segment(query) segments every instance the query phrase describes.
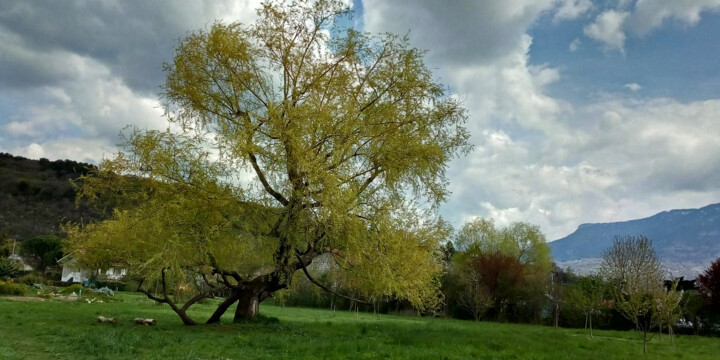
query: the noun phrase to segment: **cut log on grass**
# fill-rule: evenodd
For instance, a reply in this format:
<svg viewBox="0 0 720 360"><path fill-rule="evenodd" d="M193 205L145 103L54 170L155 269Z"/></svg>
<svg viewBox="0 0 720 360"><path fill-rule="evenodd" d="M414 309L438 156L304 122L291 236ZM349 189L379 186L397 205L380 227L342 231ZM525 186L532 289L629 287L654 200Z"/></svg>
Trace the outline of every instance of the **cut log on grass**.
<svg viewBox="0 0 720 360"><path fill-rule="evenodd" d="M135 324L151 326L156 324L156 320L154 319L135 318L133 321L135 322Z"/></svg>
<svg viewBox="0 0 720 360"><path fill-rule="evenodd" d="M110 323L115 324L117 323L117 319L115 318L107 318L103 316L98 316L97 319L98 322L103 323Z"/></svg>

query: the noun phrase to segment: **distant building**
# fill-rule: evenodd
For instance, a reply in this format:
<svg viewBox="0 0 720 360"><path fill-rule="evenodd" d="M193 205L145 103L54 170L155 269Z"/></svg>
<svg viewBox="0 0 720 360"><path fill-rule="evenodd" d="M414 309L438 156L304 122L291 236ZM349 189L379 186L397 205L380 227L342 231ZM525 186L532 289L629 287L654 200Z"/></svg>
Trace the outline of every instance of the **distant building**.
<svg viewBox="0 0 720 360"><path fill-rule="evenodd" d="M18 255L13 253L8 258L16 262L20 267L21 271L31 271L34 269L26 263L23 258Z"/></svg>
<svg viewBox="0 0 720 360"><path fill-rule="evenodd" d="M83 283L93 278L100 281L121 281L127 273L126 268L112 267L105 270L100 269L94 270L80 268L77 264L77 260L69 254L57 261L62 267L61 281L66 282Z"/></svg>

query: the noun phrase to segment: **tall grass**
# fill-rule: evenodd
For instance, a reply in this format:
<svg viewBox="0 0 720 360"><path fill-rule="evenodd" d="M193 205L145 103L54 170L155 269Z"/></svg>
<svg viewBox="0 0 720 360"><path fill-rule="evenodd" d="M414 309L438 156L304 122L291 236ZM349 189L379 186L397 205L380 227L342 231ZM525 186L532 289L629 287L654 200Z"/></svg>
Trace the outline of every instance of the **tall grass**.
<svg viewBox="0 0 720 360"><path fill-rule="evenodd" d="M230 317L221 325L185 327L172 311L135 294L119 293L120 302L99 303L51 301L37 302L17 302L0 298L0 359L285 359L612 359L642 359L642 344L634 332L596 331L594 339L589 339L585 331L535 326L396 316L297 308L284 308L261 304L261 315L280 320L232 325ZM650 344L648 359L720 359L720 339L689 336L679 336L673 348L666 336L662 342L655 340ZM214 308L209 304L198 306L191 315L199 319L210 315ZM157 326L137 326L130 321L136 317L156 318ZM119 324L102 324L95 321L97 315L119 318Z"/></svg>

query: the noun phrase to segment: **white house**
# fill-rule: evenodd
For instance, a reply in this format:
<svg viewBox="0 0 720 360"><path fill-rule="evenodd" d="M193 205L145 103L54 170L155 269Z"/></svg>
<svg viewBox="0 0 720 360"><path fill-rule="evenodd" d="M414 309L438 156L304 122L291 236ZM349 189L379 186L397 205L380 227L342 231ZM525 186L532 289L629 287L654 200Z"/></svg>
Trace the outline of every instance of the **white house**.
<svg viewBox="0 0 720 360"><path fill-rule="evenodd" d="M100 269L94 270L78 268L76 259L72 257L72 254L69 254L57 261L62 267L62 272L61 281L66 282L71 281L75 283L79 283L87 281L94 275L95 279L100 280L120 281L127 273L126 269L122 268L114 268L112 267L105 270Z"/></svg>

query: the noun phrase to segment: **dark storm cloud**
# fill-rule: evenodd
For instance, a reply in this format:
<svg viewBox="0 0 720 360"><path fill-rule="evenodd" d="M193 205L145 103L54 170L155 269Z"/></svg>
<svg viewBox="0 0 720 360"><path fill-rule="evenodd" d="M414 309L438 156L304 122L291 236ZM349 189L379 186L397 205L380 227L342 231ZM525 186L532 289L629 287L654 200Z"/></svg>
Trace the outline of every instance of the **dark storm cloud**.
<svg viewBox="0 0 720 360"><path fill-rule="evenodd" d="M162 63L169 60L178 38L190 31L203 26L212 21L213 7L202 2L189 2L181 5L176 1L83 1L7 1L0 3L0 28L2 32L12 34L21 40L22 51L30 51L39 55L57 52L65 52L95 59L107 66L127 84L136 91L155 93L163 80ZM11 86L26 86L38 83L56 81L63 76L46 63L41 55L27 63L11 57L7 61L1 82Z"/></svg>
<svg viewBox="0 0 720 360"><path fill-rule="evenodd" d="M0 35L0 87L8 87L18 89L25 89L45 85L53 85L61 81L72 78L72 65L67 58L56 56L58 54L32 52L25 49L16 42L5 36ZM0 26L0 31L4 30Z"/></svg>

